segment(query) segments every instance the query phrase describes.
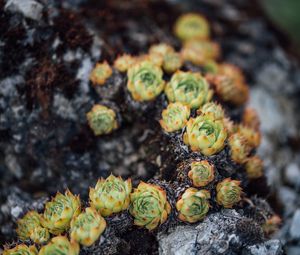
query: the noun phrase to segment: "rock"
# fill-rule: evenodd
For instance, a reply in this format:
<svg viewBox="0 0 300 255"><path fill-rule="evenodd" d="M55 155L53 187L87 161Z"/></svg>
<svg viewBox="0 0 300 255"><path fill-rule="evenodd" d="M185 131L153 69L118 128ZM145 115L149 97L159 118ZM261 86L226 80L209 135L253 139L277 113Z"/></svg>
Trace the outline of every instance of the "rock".
<svg viewBox="0 0 300 255"><path fill-rule="evenodd" d="M297 198L298 195L297 194L294 190L288 187L284 186L280 187L278 192L278 196L280 203L284 205L284 214L287 215L292 215L295 210Z"/></svg>
<svg viewBox="0 0 300 255"><path fill-rule="evenodd" d="M297 245L293 246L292 246L288 248L286 252L287 252L288 255L299 255L300 253L300 246L295 246Z"/></svg>
<svg viewBox="0 0 300 255"><path fill-rule="evenodd" d="M300 184L300 171L299 167L296 163L292 162L286 168L284 172L285 173L286 181L290 184L296 187L298 187Z"/></svg>
<svg viewBox="0 0 300 255"><path fill-rule="evenodd" d="M248 254L262 254L277 255L281 254L281 246L279 240L273 240L270 242L263 242L261 230L259 226L252 220L241 215L234 210L223 210L223 211L209 215L205 220L197 225L191 226L178 226L167 234L159 234L158 238L159 242L159 254L164 255L202 254ZM266 251L269 253L258 253L258 251ZM256 242L259 244L255 246Z"/></svg>
<svg viewBox="0 0 300 255"><path fill-rule="evenodd" d="M297 209L297 210L294 214L291 225L289 231L290 237L293 239L300 239L300 209Z"/></svg>
<svg viewBox="0 0 300 255"><path fill-rule="evenodd" d="M278 240L270 240L263 243L246 247L243 251L242 255L279 255L283 253L282 248L281 242Z"/></svg>
<svg viewBox="0 0 300 255"><path fill-rule="evenodd" d="M5 7L5 10L7 10L11 12L17 12L22 14L26 17L34 20L38 20L40 19L42 15L43 5L33 0L7 0Z"/></svg>

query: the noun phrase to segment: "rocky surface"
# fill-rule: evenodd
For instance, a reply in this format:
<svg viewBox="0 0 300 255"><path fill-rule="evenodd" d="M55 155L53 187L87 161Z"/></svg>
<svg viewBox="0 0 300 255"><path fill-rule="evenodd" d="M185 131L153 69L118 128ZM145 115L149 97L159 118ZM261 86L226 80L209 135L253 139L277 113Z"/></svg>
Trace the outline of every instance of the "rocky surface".
<svg viewBox="0 0 300 255"><path fill-rule="evenodd" d="M122 132L130 138L120 142L117 137L110 139L110 143L95 140L86 124L85 114L99 98L88 82L89 73L96 61L102 58L112 59L122 48L131 53L143 52L152 42L163 41L177 43L171 35L171 26L177 14L184 10L198 10L206 15L212 23L215 38L222 46L224 59L239 66L244 70L251 89L250 105L257 109L262 121L263 141L258 151L264 160L266 173L271 190L267 198L274 210L283 217L283 225L273 238L280 240L287 254L300 254L300 237L296 227L300 225L300 172L299 168L300 162L300 117L297 111L300 105L300 70L296 61L287 51L282 35L272 28L258 8L247 0L207 1L185 1L175 8L176 1L170 1L172 5L154 2L152 12L138 0L135 7L140 12L132 11L126 4L118 5L115 0L108 4L99 4L94 1L46 1L26 0L22 1L0 0L0 35L0 73L0 228L0 239L3 243L15 237L14 228L17 217L25 213L26 209L42 208L45 198L57 191L69 187L85 199L89 186L93 185L98 177L106 175L113 167L116 174L132 176L134 180L150 178L156 171L153 164L144 164L144 158L139 156L144 150L142 143L151 133L151 129L131 134L130 126ZM281 254L281 244L276 240L264 241L259 244L252 240L246 247L239 247L237 240L243 237L237 232L238 221L245 218L234 210L225 213L213 214L202 223L191 226L179 226L168 234L161 234L159 245L161 255L173 252L172 243L185 255L187 250L199 255L206 249L215 254L237 254L237 250L243 254ZM217 226L233 226L228 231L208 233L207 229L213 229ZM141 234L140 243L147 241L157 247L153 237L145 240ZM126 248L120 239L115 238L115 242ZM42 79L39 73L47 74L47 80ZM207 236L198 233L204 229ZM218 240L214 245L210 245L212 240ZM148 255L153 250L147 246ZM176 240L184 244L180 247ZM134 231L127 236L134 236ZM100 18L99 14L107 13ZM129 20L125 25L124 18ZM53 182L57 185L46 185ZM139 17L139 22L134 21Z"/></svg>

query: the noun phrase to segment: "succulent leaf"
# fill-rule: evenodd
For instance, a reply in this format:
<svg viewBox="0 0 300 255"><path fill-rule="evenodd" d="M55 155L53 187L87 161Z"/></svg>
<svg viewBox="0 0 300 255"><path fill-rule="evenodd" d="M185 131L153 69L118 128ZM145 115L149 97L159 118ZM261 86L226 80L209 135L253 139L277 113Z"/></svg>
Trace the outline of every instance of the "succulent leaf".
<svg viewBox="0 0 300 255"><path fill-rule="evenodd" d="M244 136L239 133L234 133L236 134L232 134L229 138L228 141L231 151L231 156L232 160L239 164L243 164L246 162L247 158L248 157L251 150L251 148L247 142L247 141Z"/></svg>
<svg viewBox="0 0 300 255"><path fill-rule="evenodd" d="M257 156L253 156L249 158L248 158L245 165L246 172L248 177L251 179L259 178L259 177L263 176L263 161Z"/></svg>
<svg viewBox="0 0 300 255"><path fill-rule="evenodd" d="M147 101L152 100L156 97L163 91L165 84L164 80L162 79L163 73L160 67L152 63L151 61L146 60L144 61L140 61L128 69L127 74L128 80L127 87L131 94L134 100L139 101Z"/></svg>
<svg viewBox="0 0 300 255"><path fill-rule="evenodd" d="M204 218L209 210L210 205L209 204L208 200L210 197L210 193L206 190L198 190L194 188L188 188L183 194L181 198L177 201L176 205L176 209L177 209L179 213L178 215L179 219L186 222L193 223L198 221Z"/></svg>
<svg viewBox="0 0 300 255"><path fill-rule="evenodd" d="M220 47L217 43L210 41L206 40L202 41L196 40L190 40L186 42L185 42L181 51L181 56L184 61L188 61L194 64L195 65L204 65L208 62L212 60L214 60L218 58L220 54Z"/></svg>
<svg viewBox="0 0 300 255"><path fill-rule="evenodd" d="M89 197L91 206L98 210L102 216L109 216L113 214L113 213L117 213L127 209L129 205L130 201L130 194L132 189L131 178L125 181L120 177L115 177L114 175L110 175L105 181L103 178L99 179L95 187L90 189Z"/></svg>
<svg viewBox="0 0 300 255"><path fill-rule="evenodd" d="M192 108L197 108L207 102L210 101L213 93L213 91L209 89L209 86L207 82L204 77L202 77L200 73L196 73L188 72L176 71L178 72L174 73L169 83L166 84L165 92L170 102L180 102L188 105Z"/></svg>
<svg viewBox="0 0 300 255"><path fill-rule="evenodd" d="M50 237L50 235L47 229L42 227L41 224L41 216L35 211L29 211L22 219L18 220L17 225L17 227L16 231L20 240L24 241L30 239L34 242L39 244L48 241Z"/></svg>
<svg viewBox="0 0 300 255"><path fill-rule="evenodd" d="M225 207L226 208L232 208L234 204L238 203L241 199L242 189L240 186L240 181L235 180L231 180L231 178L227 178L222 181L223 182L218 183L216 188L217 192L217 203Z"/></svg>
<svg viewBox="0 0 300 255"><path fill-rule="evenodd" d="M189 13L183 15L178 18L175 24L174 29L175 34L178 38L182 40L199 39L207 39L210 35L210 28L207 20L201 15L193 13Z"/></svg>
<svg viewBox="0 0 300 255"><path fill-rule="evenodd" d="M41 255L79 255L80 248L77 242L70 242L67 237L63 236L57 236L53 238L52 238L50 242L46 245L42 247L38 254Z"/></svg>
<svg viewBox="0 0 300 255"><path fill-rule="evenodd" d="M129 211L134 218L134 224L140 226L147 228L149 230L155 229L158 225L162 224L166 221L169 214L171 210L171 206L167 200L166 192L160 187L156 185L141 182L131 195L131 202Z"/></svg>
<svg viewBox="0 0 300 255"><path fill-rule="evenodd" d="M85 212L83 212L76 217L73 218L71 222L70 235L71 240L75 241L85 246L91 246L99 237L102 234L106 227L106 222L102 216L95 209L91 207L85 208Z"/></svg>
<svg viewBox="0 0 300 255"><path fill-rule="evenodd" d="M205 186L214 180L214 166L209 163L208 161L204 160L200 161L195 161L191 163L191 169L188 173L188 177L192 180L193 186L197 187L201 187Z"/></svg>
<svg viewBox="0 0 300 255"><path fill-rule="evenodd" d="M167 107L167 108L162 111L162 119L160 120L160 124L165 131L167 132L171 132L176 131L181 129L185 126L190 115L190 107L179 102L174 102L176 103L170 103Z"/></svg>
<svg viewBox="0 0 300 255"><path fill-rule="evenodd" d="M189 145L192 151L198 151L207 156L209 156L217 153L225 147L225 141L227 137L227 132L225 128L222 120L216 120L209 115L201 115L194 118L190 118L188 122L187 121L187 126L186 131L183 136L183 140L185 144Z"/></svg>
<svg viewBox="0 0 300 255"><path fill-rule="evenodd" d="M51 201L46 203L44 212L41 218L41 222L42 226L48 229L50 233L56 235L60 234L69 229L72 217L76 217L80 212L81 204L79 196L74 196L68 189L64 195L58 192L55 197Z"/></svg>
<svg viewBox="0 0 300 255"><path fill-rule="evenodd" d="M90 79L94 85L104 85L106 81L112 74L112 70L109 64L106 61L102 63L97 63L95 67L92 71L90 75Z"/></svg>
<svg viewBox="0 0 300 255"><path fill-rule="evenodd" d="M38 253L38 251L35 246L28 246L24 244L22 244L15 246L16 247L10 249L6 249L3 251L3 255L37 255Z"/></svg>
<svg viewBox="0 0 300 255"><path fill-rule="evenodd" d="M118 124L116 118L116 113L111 109L103 105L97 104L95 105L94 105L90 112L87 113L88 124L93 131L96 136L100 135L109 134L118 127Z"/></svg>

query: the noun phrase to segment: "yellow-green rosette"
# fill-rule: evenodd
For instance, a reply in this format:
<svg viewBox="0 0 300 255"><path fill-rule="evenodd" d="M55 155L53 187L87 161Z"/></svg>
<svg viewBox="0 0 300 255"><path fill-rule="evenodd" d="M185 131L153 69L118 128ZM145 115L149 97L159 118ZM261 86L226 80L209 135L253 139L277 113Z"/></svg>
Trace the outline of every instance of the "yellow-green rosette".
<svg viewBox="0 0 300 255"><path fill-rule="evenodd" d="M242 135L244 136L247 141L247 142L252 148L256 148L260 145L261 139L261 134L259 130L256 130L250 127L245 126L240 124L241 125L238 125L237 131Z"/></svg>
<svg viewBox="0 0 300 255"><path fill-rule="evenodd" d="M231 178L227 178L218 184L216 188L217 192L217 203L222 206L226 208L231 208L237 203L241 200L242 190L240 186L240 181L235 180L231 180Z"/></svg>
<svg viewBox="0 0 300 255"><path fill-rule="evenodd" d="M194 188L188 188L183 194L176 204L176 208L179 212L178 217L180 220L191 223L194 223L203 219L206 215L209 210L210 205L208 201L210 197L210 193L206 190L198 190Z"/></svg>
<svg viewBox="0 0 300 255"><path fill-rule="evenodd" d="M104 85L106 81L112 74L112 70L109 64L106 61L102 63L97 63L95 67L92 71L90 75L90 79L94 85Z"/></svg>
<svg viewBox="0 0 300 255"><path fill-rule="evenodd" d="M195 65L199 65L201 66L212 60L214 60L218 58L220 54L220 47L217 43L210 41L188 40L190 41L185 42L181 51L181 54L183 61L188 61L194 64Z"/></svg>
<svg viewBox="0 0 300 255"><path fill-rule="evenodd" d="M213 118L217 120L221 120L224 119L225 113L224 115L224 111L221 105L217 104L213 102L208 102L198 109L197 113L200 114L205 115L209 115Z"/></svg>
<svg viewBox="0 0 300 255"><path fill-rule="evenodd" d="M68 230L70 226L71 219L79 214L81 209L81 204L79 196L74 196L68 189L65 194L57 193L55 197L53 197L51 201L46 203L44 212L41 218L42 226L50 230L48 231L54 235L58 235Z"/></svg>
<svg viewBox="0 0 300 255"><path fill-rule="evenodd" d="M223 149L225 145L225 141L227 137L227 132L222 120L216 120L209 115L202 115L195 118L190 118L187 124L186 131L183 136L183 140L185 144L189 145L192 151L198 151L207 156L209 156L217 153Z"/></svg>
<svg viewBox="0 0 300 255"><path fill-rule="evenodd" d="M188 173L188 176L189 178L192 182L194 187L203 187L207 185L214 180L214 166L210 164L207 160L203 160L201 161L195 161L191 163L191 169Z"/></svg>
<svg viewBox="0 0 300 255"><path fill-rule="evenodd" d="M163 64L162 68L163 66L164 71L170 74L171 73L173 73L180 69L183 63L182 59L180 54L176 52L171 52L173 53L169 53L164 56Z"/></svg>
<svg viewBox="0 0 300 255"><path fill-rule="evenodd" d="M96 136L108 134L112 133L113 131L114 130L118 128L118 124L116 119L116 115L115 111L103 105L97 104L95 105L94 105L90 112L87 113L87 117L88 123L90 127L93 131Z"/></svg>
<svg viewBox="0 0 300 255"><path fill-rule="evenodd" d="M171 211L171 206L167 200L167 196L165 191L160 187L156 185L141 182L131 195L131 202L129 211L134 218L134 223L135 225L147 228L149 230L155 229L158 225L163 224L166 220Z"/></svg>
<svg viewBox="0 0 300 255"><path fill-rule="evenodd" d="M186 72L180 71L176 71L178 72L174 73L169 83L166 84L165 92L170 102L180 102L188 105L192 108L197 108L207 102L211 100L213 93L213 91L209 89L209 85L203 76L199 73Z"/></svg>
<svg viewBox="0 0 300 255"><path fill-rule="evenodd" d="M181 129L185 126L190 115L190 107L179 102L174 102L176 103L170 103L167 107L167 108L162 111L162 118L159 122L163 129L167 132L172 132L177 131Z"/></svg>
<svg viewBox="0 0 300 255"><path fill-rule="evenodd" d="M41 224L41 216L35 211L29 211L23 218L18 220L17 224L17 228L16 231L19 238L23 241L31 239L34 242L39 244L48 241L50 237L50 235L47 229L42 227Z"/></svg>
<svg viewBox="0 0 300 255"><path fill-rule="evenodd" d="M239 164L243 164L246 162L247 158L248 157L251 150L251 146L247 143L247 141L245 137L239 133L234 133L236 134L232 134L229 138L228 141L231 151L231 156L232 160Z"/></svg>
<svg viewBox="0 0 300 255"><path fill-rule="evenodd" d="M90 188L89 199L90 197L90 204L99 211L102 216L109 216L113 214L113 213L117 213L127 209L129 205L130 201L130 194L132 189L131 178L125 181L120 177L115 177L114 175L110 175L107 179L102 179L104 178L99 179L95 187L96 188Z"/></svg>
<svg viewBox="0 0 300 255"><path fill-rule="evenodd" d="M50 242L46 245L42 247L38 254L39 255L79 255L80 248L77 242L70 242L67 237L63 236L58 236L53 238L52 238Z"/></svg>
<svg viewBox="0 0 300 255"><path fill-rule="evenodd" d="M161 68L150 61L144 60L146 61L140 61L128 69L127 74L128 81L127 83L127 87L132 96L134 100L139 101L147 101L152 100L158 96L163 90L165 85L163 78L163 73Z"/></svg>
<svg viewBox="0 0 300 255"><path fill-rule="evenodd" d="M253 156L249 158L248 158L246 162L245 167L247 175L250 179L255 179L260 177L263 176L263 161L257 156Z"/></svg>
<svg viewBox="0 0 300 255"><path fill-rule="evenodd" d="M82 245L86 246L90 246L98 239L105 229L106 227L106 222L102 216L95 209L91 207L85 208L85 212L83 212L76 217L73 218L71 222L70 235L71 241L73 241L77 242Z"/></svg>
<svg viewBox="0 0 300 255"><path fill-rule="evenodd" d="M210 34L210 29L209 24L205 17L201 15L193 13L186 13L188 14L181 15L177 20L174 27L174 32L177 37L182 40L199 39L205 39L209 38Z"/></svg>
<svg viewBox="0 0 300 255"><path fill-rule="evenodd" d="M6 249L3 251L3 255L37 255L38 253L38 251L34 245L32 246L28 246L24 244L22 244L15 246L16 247L10 249Z"/></svg>
<svg viewBox="0 0 300 255"><path fill-rule="evenodd" d="M126 54L124 54L122 55L117 57L117 58L114 62L114 66L118 71L122 72L126 72L131 66L135 64L136 60L135 58L130 55Z"/></svg>
<svg viewBox="0 0 300 255"><path fill-rule="evenodd" d="M167 54L175 52L174 48L171 46L165 43L161 43L153 45L152 45L149 50L149 54L151 55L152 54L161 54L163 56L167 55Z"/></svg>

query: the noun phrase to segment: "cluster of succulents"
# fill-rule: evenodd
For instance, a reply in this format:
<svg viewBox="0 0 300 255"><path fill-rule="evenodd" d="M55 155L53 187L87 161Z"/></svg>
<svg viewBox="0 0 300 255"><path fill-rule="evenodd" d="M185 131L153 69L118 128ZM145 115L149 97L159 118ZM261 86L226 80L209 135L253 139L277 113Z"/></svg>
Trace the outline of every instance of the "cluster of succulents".
<svg viewBox="0 0 300 255"><path fill-rule="evenodd" d="M74 255L79 254L80 246L90 246L96 243L109 225L106 218L128 211L134 225L152 231L171 220L193 223L202 220L209 212L212 204L216 204L220 208L231 208L238 205L244 195L240 179L226 178L217 179L218 169L210 158L227 148L233 164L241 165L249 179L260 178L263 174L262 162L253 152L260 142L259 121L254 111L248 108L244 111L241 124L234 122L221 104L214 102L217 100L233 107L239 106L246 103L249 92L243 75L239 68L229 64L216 62L220 55L220 47L210 40L210 28L206 19L198 14L185 14L178 19L174 28L175 35L184 43L180 52L176 52L172 46L164 43L154 45L150 47L148 54L133 56L126 54L119 56L112 67L106 62L97 64L91 74L90 79L94 85L106 86L106 82L114 71L126 75L128 95L132 101L146 104L161 96L167 106L161 112L160 125L166 136L176 135L184 148L191 154L196 155L193 161L185 162L188 167L177 175L177 180L184 181L188 186L179 192L171 194L166 187L178 188L175 183L161 184L159 180L153 183L141 181L137 187L133 190L131 181L112 175L105 179L99 179L95 187L89 190L89 205L83 209L79 196L75 196L68 189L64 194L58 193L51 201L47 202L43 213L31 211L18 221L17 233L21 241L32 240L37 246L18 245L14 248L4 250L4 254L22 254L21 249L26 254L65 254ZM108 135L120 127L115 110L100 103L95 105L87 115L88 124L96 136ZM204 72L187 71L181 68L187 61L200 68Z"/></svg>

